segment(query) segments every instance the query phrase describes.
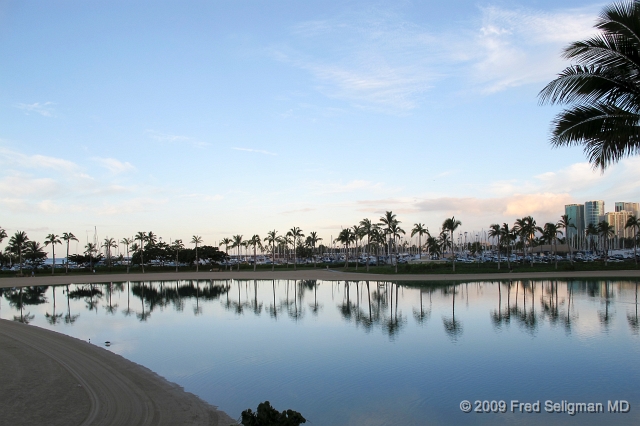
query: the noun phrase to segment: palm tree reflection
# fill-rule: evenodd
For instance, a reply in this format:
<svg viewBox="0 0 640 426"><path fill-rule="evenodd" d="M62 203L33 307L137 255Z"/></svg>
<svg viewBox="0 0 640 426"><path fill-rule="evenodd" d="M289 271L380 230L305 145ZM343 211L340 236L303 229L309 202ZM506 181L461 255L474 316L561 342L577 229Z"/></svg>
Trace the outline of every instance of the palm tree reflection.
<svg viewBox="0 0 640 426"><path fill-rule="evenodd" d="M455 318L455 297L457 293L456 285L452 285L454 286L449 286L442 289L444 295L452 294L452 314L451 318L445 317L442 318L443 324L445 331L450 338L455 342L461 336L463 332L463 328L462 323Z"/></svg>
<svg viewBox="0 0 640 426"><path fill-rule="evenodd" d="M627 314L627 319L633 333L637 335L640 330L640 326L638 318L638 283L636 280L635 285L635 314Z"/></svg>

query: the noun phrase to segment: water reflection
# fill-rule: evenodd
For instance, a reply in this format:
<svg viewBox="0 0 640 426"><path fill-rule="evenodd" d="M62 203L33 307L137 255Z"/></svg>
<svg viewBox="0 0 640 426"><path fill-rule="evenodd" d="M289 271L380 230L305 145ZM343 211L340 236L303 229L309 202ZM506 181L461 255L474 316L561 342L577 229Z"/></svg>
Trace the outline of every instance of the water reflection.
<svg viewBox="0 0 640 426"><path fill-rule="evenodd" d="M606 281L511 280L502 282L444 283L429 286L405 285L388 281L243 280L130 281L0 290L0 317L52 329L87 340L113 342L109 349L148 367L234 415L267 398L303 412L318 425L368 423L355 420L375 417L376 424L422 425L427 417L437 424L478 422L462 415L457 407L461 399L476 398L607 398L622 388L626 398L640 404L636 383L640 376L633 354L640 353L637 281ZM480 423L495 424L497 417L485 416ZM548 422L550 417L541 416L532 422ZM564 393L551 396L549 389L559 389ZM615 359L616 363L601 363L602 359ZM611 395L600 394L608 385Z"/></svg>
<svg viewBox="0 0 640 426"><path fill-rule="evenodd" d="M569 335L579 318L574 299L576 295L599 301L597 312L598 321L605 333L616 319L615 302L622 292L632 290L632 299L627 302L633 308L626 315L630 330L636 335L640 333L640 323L638 315L638 282L590 281L577 281L565 282L554 280L542 281L524 280L486 283L449 284L414 288L391 282L350 281L326 282L321 285L331 286L331 299L341 319L367 332L379 327L391 340L403 330L408 321L402 310L409 300L412 316L416 324L427 325L432 314L434 294L439 294L439 303L448 300L449 309L441 314L444 333L454 342L464 335L465 325L457 313L461 297L465 303L465 310L475 300L482 299L485 286L490 285L498 302L488 313L493 326L498 332L514 322L532 336L544 322L552 326L562 326ZM72 301L83 301L86 312L98 314L100 307L109 315L114 315L120 310L125 317L133 315L141 322L147 322L155 311L171 308L176 312L183 312L188 303L194 316L202 315L208 304L217 300L225 310L240 317L249 312L258 317L265 313L276 322L284 316L295 322L303 320L308 312L315 318L326 312L326 298L318 298L319 281L313 280L183 280L174 281L107 283L50 287L45 286L3 289L0 293L14 311L14 321L29 323L35 318L28 307L46 304L44 317L49 325L74 324L80 316L80 312L72 312ZM66 310L60 311L59 304L60 290L66 301ZM476 295L469 296L469 286L476 288ZM411 293L409 297L401 295L406 291Z"/></svg>

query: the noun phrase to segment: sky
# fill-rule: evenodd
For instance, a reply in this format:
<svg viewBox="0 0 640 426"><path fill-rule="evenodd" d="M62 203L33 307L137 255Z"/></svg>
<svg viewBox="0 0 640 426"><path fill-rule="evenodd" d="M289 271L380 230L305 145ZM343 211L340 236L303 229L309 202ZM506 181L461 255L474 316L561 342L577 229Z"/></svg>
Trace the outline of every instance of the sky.
<svg viewBox="0 0 640 426"><path fill-rule="evenodd" d="M140 231L152 231L167 240L201 235L206 245L236 234L265 236L273 228L282 234L294 226L317 232L326 242L365 217L376 221L386 210L394 211L407 233L417 221L436 233L445 218L453 216L462 221L461 231L474 232L530 214L540 223L558 220L566 204L602 198L610 212L615 201L640 201L640 158L627 158L604 173L590 168L580 147L553 149L549 143L550 123L561 107L539 104L537 93L568 64L561 56L563 46L596 33L593 26L604 4L579 1L268 1L0 1L0 225L10 235L21 229L40 242L50 233L72 232L83 241L94 236L122 239Z"/></svg>

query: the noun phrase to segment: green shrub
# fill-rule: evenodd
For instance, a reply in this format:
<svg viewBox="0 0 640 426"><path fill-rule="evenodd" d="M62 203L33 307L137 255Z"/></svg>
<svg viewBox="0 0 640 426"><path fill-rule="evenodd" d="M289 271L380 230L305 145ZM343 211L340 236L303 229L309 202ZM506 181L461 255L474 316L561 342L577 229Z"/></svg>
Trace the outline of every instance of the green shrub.
<svg viewBox="0 0 640 426"><path fill-rule="evenodd" d="M298 426L303 423L306 423L306 419L298 412L289 409L281 412L278 411L271 406L269 401L266 401L259 404L255 413L250 408L241 413L241 424L244 426Z"/></svg>

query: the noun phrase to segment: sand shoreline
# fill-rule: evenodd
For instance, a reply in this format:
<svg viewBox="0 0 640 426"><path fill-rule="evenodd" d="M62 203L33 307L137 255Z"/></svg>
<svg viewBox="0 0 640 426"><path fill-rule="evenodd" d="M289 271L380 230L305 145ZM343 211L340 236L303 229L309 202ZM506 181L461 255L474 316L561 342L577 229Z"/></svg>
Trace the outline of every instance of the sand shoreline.
<svg viewBox="0 0 640 426"><path fill-rule="evenodd" d="M2 423L15 426L40 424L57 425L174 425L179 424L225 426L237 423L226 414L192 394L186 392L178 385L170 382L148 369L96 345L57 332L6 320L0 320L0 379L3 384L0 388L0 398L3 402Z"/></svg>
<svg viewBox="0 0 640 426"><path fill-rule="evenodd" d="M324 269L309 270L309 269L294 271L267 271L177 272L159 272L120 274L55 275L55 276L42 275L34 277L12 277L0 278L0 288L28 286L79 284L114 282L141 281L207 280L250 279L264 280L279 279L305 279L331 281L400 281L404 282L413 281L433 282L452 281L452 282L536 279L625 278L640 279L640 270L584 271L530 272L463 274L373 274L335 271Z"/></svg>

